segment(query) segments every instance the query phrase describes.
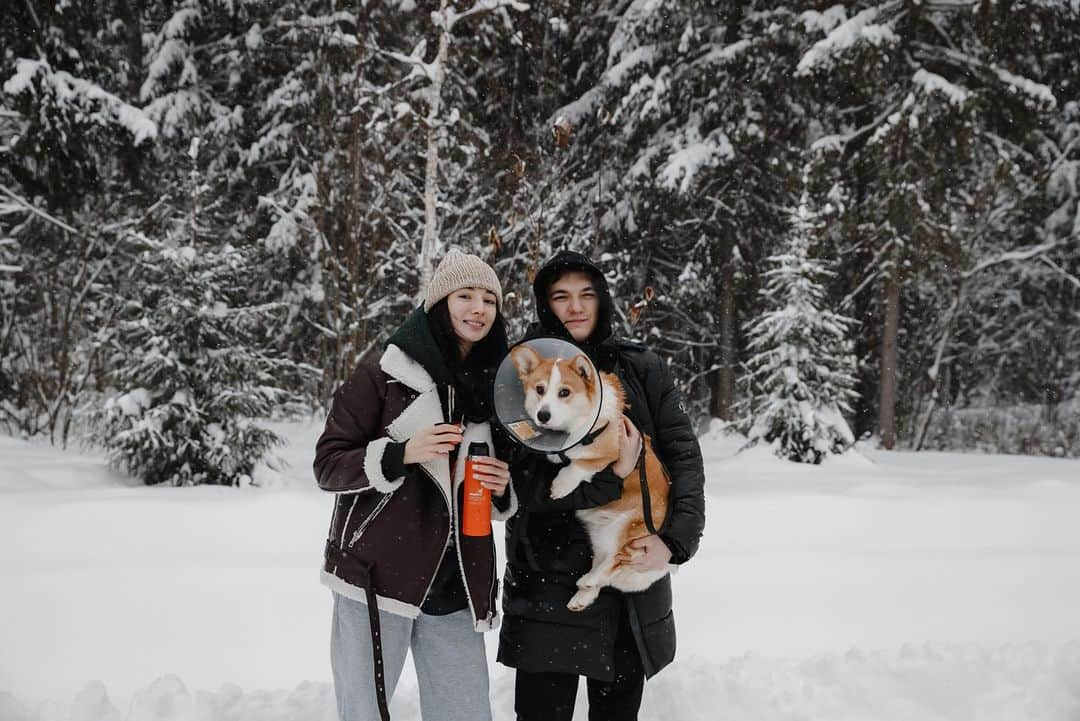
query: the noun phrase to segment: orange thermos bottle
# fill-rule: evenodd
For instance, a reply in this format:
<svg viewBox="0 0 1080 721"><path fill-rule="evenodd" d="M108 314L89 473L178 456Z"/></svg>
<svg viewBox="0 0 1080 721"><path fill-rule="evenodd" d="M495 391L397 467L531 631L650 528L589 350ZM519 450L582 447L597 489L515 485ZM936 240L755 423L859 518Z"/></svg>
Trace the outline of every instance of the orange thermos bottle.
<svg viewBox="0 0 1080 721"><path fill-rule="evenodd" d="M481 537L491 535L491 500L490 491L481 485L480 481L474 476L474 458L479 457L490 456L490 452L487 443L481 442L474 442L469 445L465 464L464 487L464 495L462 513L462 532L464 536Z"/></svg>

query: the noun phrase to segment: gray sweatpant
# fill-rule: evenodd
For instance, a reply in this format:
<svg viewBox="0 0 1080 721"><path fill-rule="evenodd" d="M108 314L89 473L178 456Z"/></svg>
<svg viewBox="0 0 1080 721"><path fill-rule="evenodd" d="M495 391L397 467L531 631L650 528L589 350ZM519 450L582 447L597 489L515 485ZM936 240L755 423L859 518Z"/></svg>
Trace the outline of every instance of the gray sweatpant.
<svg viewBox="0 0 1080 721"><path fill-rule="evenodd" d="M443 616L421 614L414 620L380 610L380 620L388 701L392 697L404 665L407 651L411 650L419 687L421 716L424 721L490 721L489 680L483 635L474 630L471 611L466 610ZM373 677L373 665L368 610L364 604L335 593L331 642L331 658L338 711L341 721L379 721L379 716Z"/></svg>

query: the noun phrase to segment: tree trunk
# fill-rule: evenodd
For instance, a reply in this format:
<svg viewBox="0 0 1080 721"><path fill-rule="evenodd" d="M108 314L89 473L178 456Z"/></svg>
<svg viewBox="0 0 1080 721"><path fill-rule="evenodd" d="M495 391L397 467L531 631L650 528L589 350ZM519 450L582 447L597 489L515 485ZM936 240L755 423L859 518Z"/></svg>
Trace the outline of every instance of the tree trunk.
<svg viewBox="0 0 1080 721"><path fill-rule="evenodd" d="M940 376L945 351L951 340L954 323L963 299L964 285L960 283L953 302L948 311L943 323L942 337L939 341L933 364L928 372L931 390L930 398L926 408L919 421L916 429L914 449L918 451L923 449L927 432L943 387Z"/></svg>
<svg viewBox="0 0 1080 721"><path fill-rule="evenodd" d="M733 413L735 382L735 321L734 272L732 259L730 253L723 267L721 279L720 358L720 368L712 372L710 380L711 389L710 415L728 421L733 420Z"/></svg>
<svg viewBox="0 0 1080 721"><path fill-rule="evenodd" d="M143 12L143 0L121 0L117 6L118 15L124 26L126 45L126 59L128 67L127 80L127 101L133 105L141 106L140 93L143 80L143 54L141 17ZM135 187L139 187L139 177L143 149L131 146L127 146L121 155L124 168Z"/></svg>
<svg viewBox="0 0 1080 721"><path fill-rule="evenodd" d="M897 276L899 269L894 265L887 277L885 289L886 301L885 320L880 369L879 433L882 445L887 449L894 448L896 441L895 413L897 382L897 350L900 304L900 286Z"/></svg>
<svg viewBox="0 0 1080 721"><path fill-rule="evenodd" d="M141 16L143 11L143 0L122 0L118 4L117 9L119 17L124 25L128 68L127 85L128 102L136 105L140 105L140 92L143 80L142 64L143 54Z"/></svg>
<svg viewBox="0 0 1080 721"><path fill-rule="evenodd" d="M446 12L449 0L441 0L440 14L443 20L440 30L438 52L434 64L435 76L429 91L429 111L426 119L427 131L427 148L425 186L425 225L419 260L420 278L418 297L423 299L433 274L433 259L438 245L436 212L438 172L438 138L441 127L440 117L442 88L445 76L445 67L450 39L449 30L446 24Z"/></svg>

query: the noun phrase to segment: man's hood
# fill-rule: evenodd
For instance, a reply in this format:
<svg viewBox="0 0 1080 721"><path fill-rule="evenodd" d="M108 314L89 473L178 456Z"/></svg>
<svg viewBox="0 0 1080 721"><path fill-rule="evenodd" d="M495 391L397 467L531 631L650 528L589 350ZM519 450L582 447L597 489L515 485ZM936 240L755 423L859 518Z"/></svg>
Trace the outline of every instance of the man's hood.
<svg viewBox="0 0 1080 721"><path fill-rule="evenodd" d="M607 282L600 268L584 255L573 251L562 250L547 261L538 271L533 283L533 288L538 318L538 322L531 325L524 338L529 339L543 336L560 338L578 345L601 370L611 370L617 361L617 353L612 345L612 327L613 303ZM548 292L555 279L564 272L574 270L584 272L591 276L598 298L598 309L595 329L585 342L577 342L552 310L548 302Z"/></svg>
<svg viewBox="0 0 1080 721"><path fill-rule="evenodd" d="M595 327L589 338L579 345L593 347L598 346L612 335L612 300L607 282L600 268L584 255L573 251L564 250L559 252L545 263L538 271L533 283L533 289L541 334L572 340L572 336L550 307L548 296L550 287L561 274L567 271L581 271L587 273L592 279L598 298L598 310Z"/></svg>

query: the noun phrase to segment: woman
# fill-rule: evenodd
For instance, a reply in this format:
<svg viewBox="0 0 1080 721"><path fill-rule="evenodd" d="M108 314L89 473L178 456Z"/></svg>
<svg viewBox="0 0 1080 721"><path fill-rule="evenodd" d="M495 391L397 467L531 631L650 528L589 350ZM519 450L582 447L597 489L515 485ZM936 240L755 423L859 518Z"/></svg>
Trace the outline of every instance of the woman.
<svg viewBox="0 0 1080 721"><path fill-rule="evenodd" d="M548 489L559 467L536 455L515 462L514 474L521 510L507 524L507 567L504 579L504 612L498 661L515 669L515 710L518 721L571 721L581 676L586 677L590 720L636 721L646 678L651 678L675 658L675 633L670 576L665 576L641 593L624 593L606 587L592 606L577 614L566 609L566 602L577 592L576 581L592 567L592 554L588 536L574 510L599 506L620 497L623 480L636 465L640 431L648 435L670 476L669 516L657 534L636 539L629 544L637 553L617 556L630 567L652 571L687 562L696 552L704 525L704 476L701 452L667 364L644 346L612 336L613 305L604 275L587 257L563 250L538 271L533 285L539 321L527 336L555 336L577 344L601 370L619 375L627 400L620 460L566 497L551 501Z"/></svg>
<svg viewBox="0 0 1080 721"><path fill-rule="evenodd" d="M407 653L411 649L418 678L422 717L484 721L491 718L485 649L480 632L493 628L496 616L495 550L492 537L463 536L460 521L464 459L471 442L492 444L489 380L507 349L498 276L480 258L451 250L438 266L423 303L391 337L378 364L362 363L336 393L316 450L314 469L320 488L338 495L327 542L322 580L334 593L331 657L339 715L343 721L369 721L380 715L384 719ZM507 464L492 456L476 460L476 475L493 494L493 517L502 521L516 510Z"/></svg>

